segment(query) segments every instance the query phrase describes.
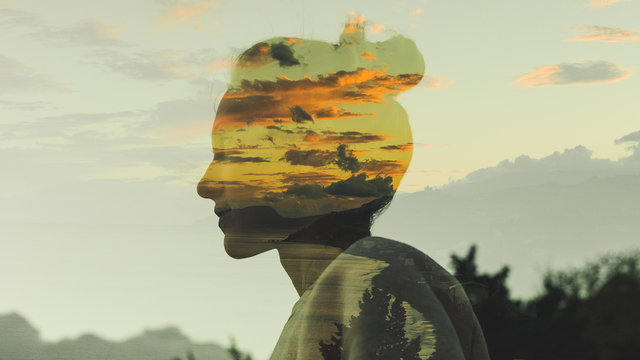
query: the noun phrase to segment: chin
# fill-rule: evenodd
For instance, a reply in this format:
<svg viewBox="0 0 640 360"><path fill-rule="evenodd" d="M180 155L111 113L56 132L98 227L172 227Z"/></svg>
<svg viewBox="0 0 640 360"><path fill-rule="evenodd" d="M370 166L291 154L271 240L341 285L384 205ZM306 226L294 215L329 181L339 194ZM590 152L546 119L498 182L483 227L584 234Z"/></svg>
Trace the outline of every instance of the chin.
<svg viewBox="0 0 640 360"><path fill-rule="evenodd" d="M237 259L241 259L251 257L273 249L276 247L276 243L284 239L268 239L249 236L246 234L238 235L240 234L225 234L224 243L225 252L231 257Z"/></svg>
<svg viewBox="0 0 640 360"><path fill-rule="evenodd" d="M272 208L265 206L254 206L231 211L226 213L220 218L219 225L225 235L224 244L225 250L230 257L238 259L251 257L276 248L277 244L311 223L315 220L315 217L292 218L285 218L276 213Z"/></svg>

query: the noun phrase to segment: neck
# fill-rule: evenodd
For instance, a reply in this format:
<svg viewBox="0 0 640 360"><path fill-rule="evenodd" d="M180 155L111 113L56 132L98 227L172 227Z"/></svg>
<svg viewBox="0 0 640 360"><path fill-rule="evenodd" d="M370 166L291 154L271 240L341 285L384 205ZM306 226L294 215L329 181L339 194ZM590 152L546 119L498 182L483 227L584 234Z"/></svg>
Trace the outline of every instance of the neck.
<svg viewBox="0 0 640 360"><path fill-rule="evenodd" d="M280 244L277 248L280 258L281 264L291 279L294 286L300 296L313 284L326 268L343 250L336 247L325 245L305 243L285 242Z"/></svg>

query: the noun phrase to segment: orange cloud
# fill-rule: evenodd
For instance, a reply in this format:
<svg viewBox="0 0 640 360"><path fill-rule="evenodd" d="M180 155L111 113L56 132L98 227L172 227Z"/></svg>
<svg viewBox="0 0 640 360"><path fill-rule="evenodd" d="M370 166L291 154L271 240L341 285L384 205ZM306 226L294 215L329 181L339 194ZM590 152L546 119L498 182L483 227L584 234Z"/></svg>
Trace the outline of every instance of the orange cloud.
<svg viewBox="0 0 640 360"><path fill-rule="evenodd" d="M609 6L619 2L629 2L632 0L591 0L588 5L589 6L595 8L599 8Z"/></svg>
<svg viewBox="0 0 640 360"><path fill-rule="evenodd" d="M441 76L436 77L434 76L424 75L422 80L417 86L432 90L443 89L449 87L454 81L445 77Z"/></svg>
<svg viewBox="0 0 640 360"><path fill-rule="evenodd" d="M567 41L575 41L584 42L589 41L612 42L616 42L635 41L640 39L640 35L635 34L633 30L625 30L618 28L612 28L600 26L579 27L579 29L584 33L579 36L567 39Z"/></svg>
<svg viewBox="0 0 640 360"><path fill-rule="evenodd" d="M388 151L394 151L407 152L412 151L413 147L413 143L408 143L404 144L390 145L380 147L381 150Z"/></svg>
<svg viewBox="0 0 640 360"><path fill-rule="evenodd" d="M182 0L165 5L161 21L162 25L184 24L182 23L193 22L198 23L202 22L202 16L208 12L212 5L216 3L216 0Z"/></svg>
<svg viewBox="0 0 640 360"><path fill-rule="evenodd" d="M555 65L548 65L542 66L529 73L522 75L511 84L521 87L567 86L571 85L577 85L598 84L616 82L628 78L631 74L630 70L622 68L614 63L605 61L588 59Z"/></svg>
<svg viewBox="0 0 640 360"><path fill-rule="evenodd" d="M363 52L360 56L365 59L371 60L375 60L378 58L372 54L373 53L367 52Z"/></svg>
<svg viewBox="0 0 640 360"><path fill-rule="evenodd" d="M396 160L379 160L373 159L367 161L363 163L363 171L367 173L370 176L374 176L379 174L390 175L401 175L405 172L408 167L408 163L404 161Z"/></svg>
<svg viewBox="0 0 640 360"><path fill-rule="evenodd" d="M419 8L415 9L414 9L411 11L411 15L418 15L423 13L424 12L423 9Z"/></svg>
<svg viewBox="0 0 640 360"><path fill-rule="evenodd" d="M243 81L238 88L230 89L220 103L216 128L224 127L232 124L236 126L257 125L268 125L281 122L292 123L301 122L292 116L292 109L297 107L313 119L334 119L348 117L374 115L369 113L351 113L343 107L350 104L363 104L367 103L382 104L386 98L395 96L400 92L416 85L422 78L422 74L402 74L390 75L385 72L360 68L355 71L340 71L314 79L307 77L297 80L280 77L273 81Z"/></svg>
<svg viewBox="0 0 640 360"><path fill-rule="evenodd" d="M229 69L233 67L233 63L232 59L228 58L224 59L222 59L210 62L208 62L202 65L202 68L208 73L212 73L218 71L222 69Z"/></svg>
<svg viewBox="0 0 640 360"><path fill-rule="evenodd" d="M345 29L344 30L345 34L351 34L356 32L362 30L365 24L364 23L364 17L363 15L357 16L353 12L349 12L348 14L347 12L348 19L345 25Z"/></svg>
<svg viewBox="0 0 640 360"><path fill-rule="evenodd" d="M322 145L338 143L344 144L363 143L382 141L391 138L391 136L353 131L337 132L329 131L325 131L320 134L310 130L306 130L303 141L313 143L318 145Z"/></svg>
<svg viewBox="0 0 640 360"><path fill-rule="evenodd" d="M378 23L370 23L370 25L368 31L368 32L373 33L380 33L384 31L385 29L385 25Z"/></svg>

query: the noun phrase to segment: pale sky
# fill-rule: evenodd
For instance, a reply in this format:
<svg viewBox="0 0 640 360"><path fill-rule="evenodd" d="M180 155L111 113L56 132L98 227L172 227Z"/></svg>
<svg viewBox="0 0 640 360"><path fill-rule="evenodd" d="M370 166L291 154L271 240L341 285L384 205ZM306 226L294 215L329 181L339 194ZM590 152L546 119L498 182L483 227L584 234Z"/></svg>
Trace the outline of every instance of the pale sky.
<svg viewBox="0 0 640 360"><path fill-rule="evenodd" d="M71 276L90 258L108 267L126 247L120 243L111 249L108 235L90 241L107 256L94 255L81 240L93 231L68 230L74 224L189 225L212 214L212 203L196 196L194 187L211 160L210 129L217 102L226 89L231 61L243 50L261 40L281 35L337 42L348 14L365 15L369 40L383 40L397 32L414 40L425 58L426 70L423 82L399 98L409 116L416 145L411 166L398 192L413 192L464 178L466 174L524 154L537 158L580 145L593 151L592 157L616 160L629 154L624 145L613 141L640 129L638 101L640 53L640 0L607 0L471 1L449 0L377 1L292 1L200 0L80 1L0 0L0 160L4 169L0 181L0 209L5 223L11 223L0 242L0 253L12 252L51 267L46 270L13 263L2 268L6 283L38 284L36 271L50 271L50 279ZM16 310L35 321L47 339L57 339L90 330L118 339L143 327L175 322L196 338L225 342L231 332L260 358L267 358L296 295L271 253L251 260L251 267L225 257L220 243L208 244L200 233L185 253L198 258L198 276L209 276L216 291L232 284L265 284L264 278L253 278L253 271L273 275L272 294L263 305L272 311L254 309L257 326L254 333L242 333L248 324L231 325L228 330L210 323L214 317L232 323L234 296L252 296L247 287L218 297L213 290L203 291L201 307L160 319L152 310L129 311L124 300L113 301L114 313L87 320L95 307L108 307L109 302L99 303L105 296L83 297L79 284L58 295L54 284L44 293L35 288L0 299L0 312ZM84 298L81 320L69 320L73 313L52 311L47 299ZM123 261L132 263L152 246L153 236L148 234ZM172 242L160 256L142 266L148 271L179 252L180 247ZM164 292L147 289L149 298L139 297L139 308ZM215 309L205 314L210 324L199 323L200 310L208 306ZM43 226L55 222L67 230L51 233ZM191 293L165 296L176 301L198 297ZM114 278L101 271L107 283L128 275L115 270ZM194 258L181 257L176 263L190 267ZM166 286L189 283L177 275ZM117 324L115 312L130 320ZM122 231L121 239L129 237L135 244L135 236ZM69 256L64 267L55 258ZM212 238L219 239L219 231L212 226ZM51 242L39 245L45 232ZM239 301L247 310L252 302ZM158 305L159 312L174 308ZM210 264L202 254L212 254Z"/></svg>

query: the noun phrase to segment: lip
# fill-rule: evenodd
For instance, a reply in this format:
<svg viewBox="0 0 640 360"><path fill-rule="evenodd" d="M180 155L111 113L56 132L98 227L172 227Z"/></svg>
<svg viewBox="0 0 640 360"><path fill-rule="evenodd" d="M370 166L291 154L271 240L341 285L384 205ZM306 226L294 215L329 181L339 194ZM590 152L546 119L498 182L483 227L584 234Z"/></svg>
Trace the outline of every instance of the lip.
<svg viewBox="0 0 640 360"><path fill-rule="evenodd" d="M225 214L229 213L232 209L230 208L215 208L214 211L216 215L220 218L221 217Z"/></svg>

